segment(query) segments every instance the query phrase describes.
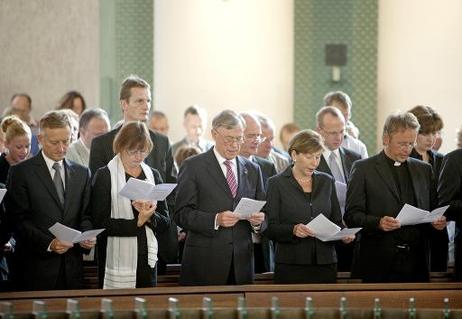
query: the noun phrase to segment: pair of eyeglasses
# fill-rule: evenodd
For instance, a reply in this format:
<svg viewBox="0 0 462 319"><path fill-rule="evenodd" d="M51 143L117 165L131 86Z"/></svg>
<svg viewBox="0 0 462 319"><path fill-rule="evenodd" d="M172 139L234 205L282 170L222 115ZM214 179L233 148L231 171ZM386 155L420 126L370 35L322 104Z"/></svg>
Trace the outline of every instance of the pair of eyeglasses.
<svg viewBox="0 0 462 319"><path fill-rule="evenodd" d="M148 154L148 152L144 150L127 150L126 153L130 156L140 155L141 156L147 156Z"/></svg>
<svg viewBox="0 0 462 319"><path fill-rule="evenodd" d="M226 136L221 133L217 130L215 129L216 132L221 136L222 136L225 143L226 144L232 144L234 143L241 144L244 142L244 138L241 136L236 137L230 136Z"/></svg>
<svg viewBox="0 0 462 319"><path fill-rule="evenodd" d="M257 142L260 142L262 140L262 136L259 134L247 134L249 135L245 135L245 139L248 140L253 140Z"/></svg>

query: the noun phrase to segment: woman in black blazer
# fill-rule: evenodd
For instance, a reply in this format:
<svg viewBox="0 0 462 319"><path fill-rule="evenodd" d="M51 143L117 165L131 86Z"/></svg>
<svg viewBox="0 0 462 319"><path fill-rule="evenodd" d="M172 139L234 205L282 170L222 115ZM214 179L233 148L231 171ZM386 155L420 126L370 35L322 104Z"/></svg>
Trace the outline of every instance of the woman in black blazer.
<svg viewBox="0 0 462 319"><path fill-rule="evenodd" d="M311 130L305 130L296 134L289 143L289 152L294 164L281 173L269 179L266 209L268 216L268 226L264 233L276 243L274 283L325 283L336 282L337 268L337 259L333 241L324 242L314 237L312 230L306 225L319 214L323 214L334 223L342 228L342 217L335 189L335 180L327 174L315 171L319 163L323 150L322 136ZM343 238L343 242L351 242L355 236Z"/></svg>
<svg viewBox="0 0 462 319"><path fill-rule="evenodd" d="M420 126L415 146L409 156L428 163L432 166L435 183L438 181L443 160L443 154L437 152L432 149L435 143L437 135L443 128L443 121L439 114L432 108L428 106L423 106L419 105L412 108L409 112L414 114L418 119ZM447 272L448 248L449 237L446 228L439 230L432 227L430 238L430 270L436 272Z"/></svg>

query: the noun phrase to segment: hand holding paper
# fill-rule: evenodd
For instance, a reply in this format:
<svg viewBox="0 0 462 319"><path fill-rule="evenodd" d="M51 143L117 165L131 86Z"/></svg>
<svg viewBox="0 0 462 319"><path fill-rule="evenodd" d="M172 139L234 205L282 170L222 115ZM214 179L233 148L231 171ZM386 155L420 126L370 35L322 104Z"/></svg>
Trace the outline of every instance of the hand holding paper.
<svg viewBox="0 0 462 319"><path fill-rule="evenodd" d="M69 243L77 243L82 242L88 240L93 240L99 234L105 230L101 229L90 230L82 233L79 231L61 224L57 222L48 229L59 241L63 241Z"/></svg>
<svg viewBox="0 0 462 319"><path fill-rule="evenodd" d="M329 241L340 240L344 237L353 235L357 233L362 228L355 228L347 229L349 228L342 229L337 225L332 222L326 217L322 214L320 214L311 221L306 225L311 229L315 235L315 237L323 241Z"/></svg>
<svg viewBox="0 0 462 319"><path fill-rule="evenodd" d="M235 213L239 213L240 215L240 219L249 219L253 213L257 213L260 212L263 207L266 203L266 201L261 201L243 197L239 202L234 211Z"/></svg>
<svg viewBox="0 0 462 319"><path fill-rule="evenodd" d="M449 205L438 208L430 212L426 210L421 209L408 204L405 204L395 219L399 220L402 226L409 225L413 225L425 223L431 223L441 218L447 209L448 209Z"/></svg>

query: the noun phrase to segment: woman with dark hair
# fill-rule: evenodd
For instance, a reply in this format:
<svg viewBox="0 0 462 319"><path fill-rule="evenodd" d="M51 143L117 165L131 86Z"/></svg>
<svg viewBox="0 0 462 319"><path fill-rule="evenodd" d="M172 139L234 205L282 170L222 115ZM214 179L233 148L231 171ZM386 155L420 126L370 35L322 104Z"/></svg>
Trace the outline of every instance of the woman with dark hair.
<svg viewBox="0 0 462 319"><path fill-rule="evenodd" d="M167 206L165 201L154 202L137 200L133 201L119 195L120 191L124 186L130 177L148 181L153 184L162 183L160 173L143 162L146 157L152 150L153 146L148 129L144 123L137 121L125 123L115 137L113 145L115 156L106 166L98 169L94 177L91 202L93 217L96 227L106 229L98 239L98 263L100 286L104 288L128 288L151 287L156 285L156 268L158 246L155 234L166 230L169 225Z"/></svg>
<svg viewBox="0 0 462 319"><path fill-rule="evenodd" d="M74 91L69 91L61 98L59 103L56 109L70 109L79 115L85 111L86 107L86 103L84 98L83 97L80 92Z"/></svg>
<svg viewBox="0 0 462 319"><path fill-rule="evenodd" d="M423 106L419 105L412 108L409 112L415 115L420 125L415 145L410 156L428 163L432 166L435 182L438 181L443 160L443 154L436 152L433 148L439 134L443 127L443 121L439 114L432 108L428 106ZM449 238L446 228L439 230L432 228L430 239L430 270L433 271L443 272L447 271L448 247Z"/></svg>
<svg viewBox="0 0 462 319"><path fill-rule="evenodd" d="M336 282L337 274L337 260L334 241L329 241L324 242L316 238L313 231L307 224L321 213L335 224L342 228L342 218L335 188L335 180L330 175L316 171L320 161L323 150L322 138L318 133L311 130L303 130L295 135L290 141L288 151L294 164L281 173L269 179L268 184L266 211L268 215L268 226L264 234L276 243L274 283L331 283ZM355 235L342 238L345 244L355 239Z"/></svg>

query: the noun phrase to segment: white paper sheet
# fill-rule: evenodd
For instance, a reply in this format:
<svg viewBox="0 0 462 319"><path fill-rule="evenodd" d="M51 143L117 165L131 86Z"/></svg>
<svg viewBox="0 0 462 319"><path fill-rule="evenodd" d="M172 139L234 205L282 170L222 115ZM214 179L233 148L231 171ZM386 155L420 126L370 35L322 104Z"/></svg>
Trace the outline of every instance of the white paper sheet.
<svg viewBox="0 0 462 319"><path fill-rule="evenodd" d="M85 240L95 238L99 234L105 230L101 229L90 230L83 233L79 231L64 225L58 222L57 221L54 225L49 228L49 230L55 237L61 241L65 241L71 243L78 243Z"/></svg>
<svg viewBox="0 0 462 319"><path fill-rule="evenodd" d="M5 195L7 191L7 189L0 189L0 203L2 202Z"/></svg>
<svg viewBox="0 0 462 319"><path fill-rule="evenodd" d="M164 183L155 185L149 182L140 180L135 178L130 178L122 189L119 193L120 195L128 198L131 200L142 200L163 201L173 190L178 184Z"/></svg>
<svg viewBox="0 0 462 319"><path fill-rule="evenodd" d="M323 238L318 238L322 241L331 241L342 240L343 237L348 236L354 235L362 229L361 227L357 228L345 228L339 231L339 232L332 236Z"/></svg>
<svg viewBox="0 0 462 319"><path fill-rule="evenodd" d="M350 229L346 228L342 229L337 225L332 222L326 217L322 214L320 214L311 221L306 225L314 232L316 238L320 239L322 241L328 241L341 240L343 237L356 234L356 233L363 228L352 228Z"/></svg>
<svg viewBox="0 0 462 319"><path fill-rule="evenodd" d="M425 223L430 223L436 220L442 216L449 206L449 205L434 209L432 212L418 208L408 204L405 204L400 211L396 219L399 220L402 226L409 225L413 225Z"/></svg>
<svg viewBox="0 0 462 319"><path fill-rule="evenodd" d="M340 231L341 229L340 227L329 220L325 215L321 214L317 216L306 225L314 232L314 233L317 238L322 237L329 237L334 235Z"/></svg>
<svg viewBox="0 0 462 319"><path fill-rule="evenodd" d="M260 212L263 207L266 203L266 201L261 201L243 197L239 202L234 211L235 213L239 213L240 215L240 219L249 219L252 213Z"/></svg>

